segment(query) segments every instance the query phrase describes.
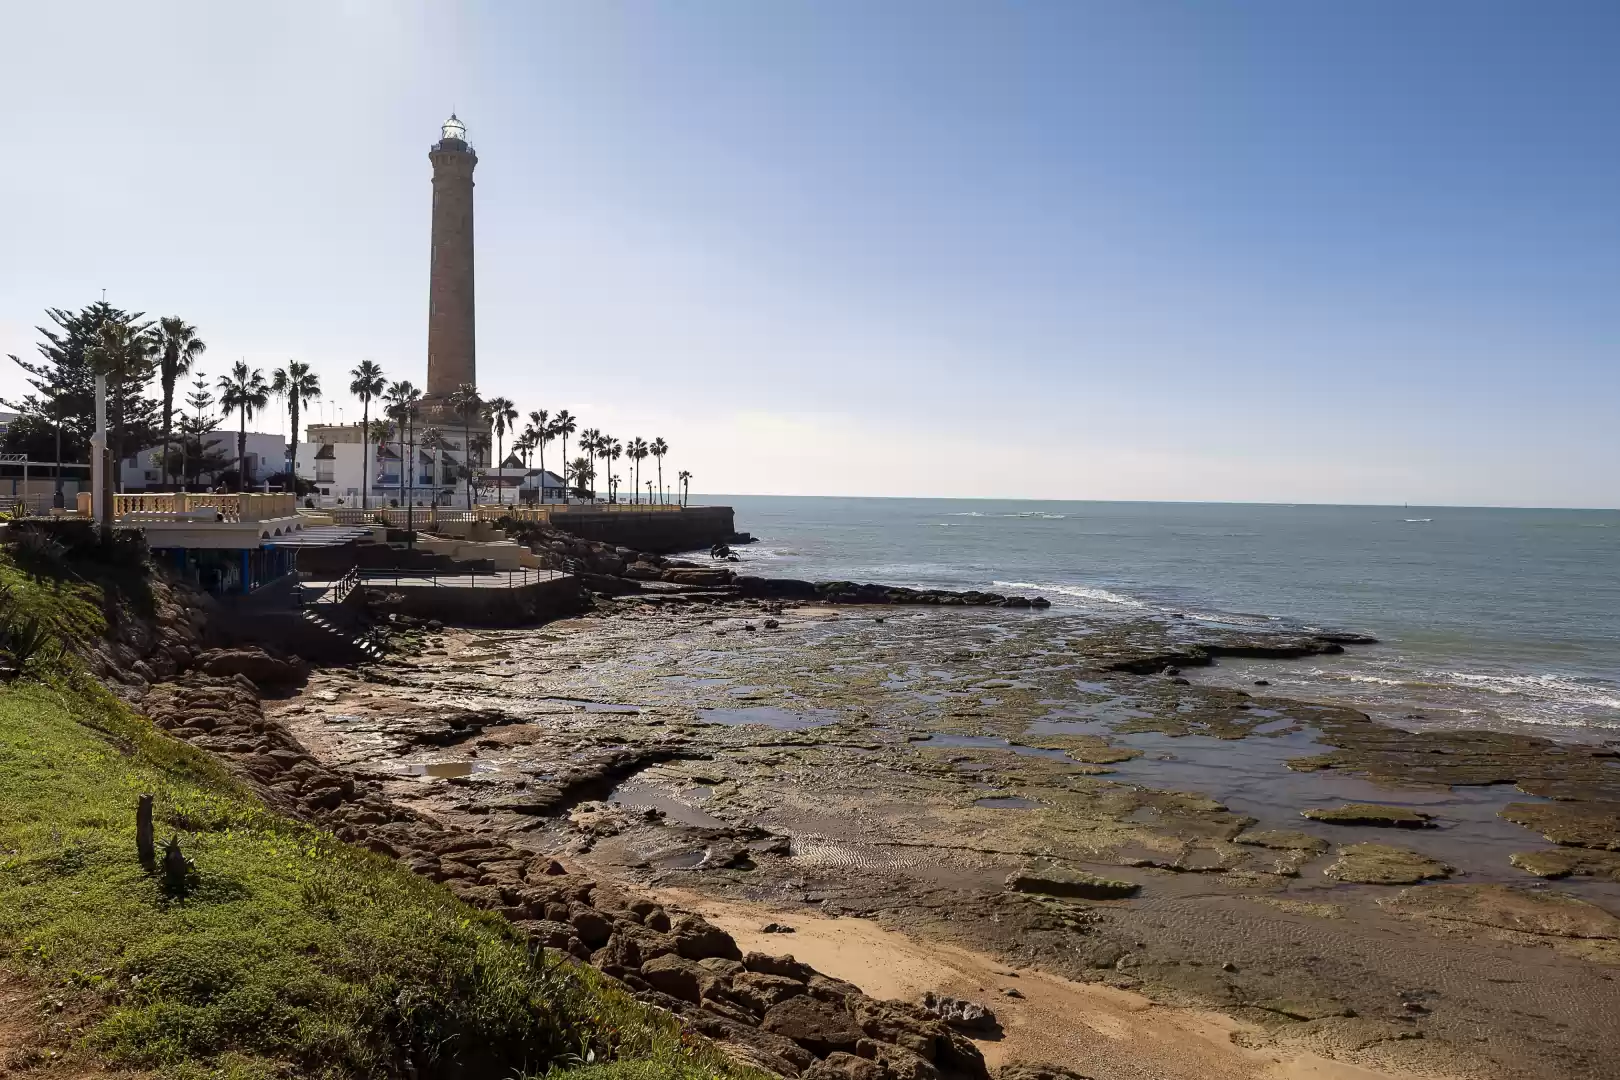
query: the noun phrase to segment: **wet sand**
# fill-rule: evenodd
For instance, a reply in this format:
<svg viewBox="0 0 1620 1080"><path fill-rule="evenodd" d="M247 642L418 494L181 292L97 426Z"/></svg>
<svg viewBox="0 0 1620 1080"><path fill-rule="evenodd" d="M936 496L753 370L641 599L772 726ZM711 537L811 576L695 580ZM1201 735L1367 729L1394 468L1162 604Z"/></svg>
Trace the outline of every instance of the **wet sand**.
<svg viewBox="0 0 1620 1080"><path fill-rule="evenodd" d="M913 938L867 919L837 918L743 902L713 900L700 893L672 889L658 893L658 900L695 910L732 935L744 949L788 953L830 975L852 982L873 997L916 1000L926 991L987 1003L994 1010L1002 1031L975 1040L990 1067L1014 1061L1063 1061L1101 1080L1379 1080L1420 1075L1402 1070L1389 1071L1334 1061L1264 1029L1209 1010L1161 1005L1139 993L1065 979L1034 969L1016 969L973 950ZM793 926L792 934L760 930L771 923Z"/></svg>
<svg viewBox="0 0 1620 1080"><path fill-rule="evenodd" d="M298 698L269 704L324 761L384 782L389 794L427 814L579 863L630 888L672 890L729 913L722 924L746 941L755 910L822 928L801 941L862 943L826 959L832 974L874 949L911 949L896 996L951 986L1003 1013L992 964L1052 986L1054 1017L1084 998L1103 1031L1051 1047L1058 1061L1098 1076L1358 1076L1351 1068L1457 1076L1620 1076L1605 1048L1620 1034L1620 885L1604 879L1606 850L1583 846L1597 870L1550 885L1512 865L1510 855L1568 853L1498 813L1518 804L1597 814L1619 775L1611 758L1496 737L1400 736L1334 704L1291 701L1183 675L1161 661L1213 638L1199 626L1003 611L693 605L659 609L623 602L592 616L531 630L398 635L400 661L365 672L321 672ZM1401 829L1307 821L1300 812L1369 802L1430 814L1429 828ZM1007 1045L1040 1045L1042 997L1011 1001ZM1049 883L1026 892L1008 886L1012 874L1060 883L1075 875L1108 883L1108 900ZM1154 1048L1201 1040L1220 1052L1179 1065ZM797 951L786 935L770 951Z"/></svg>

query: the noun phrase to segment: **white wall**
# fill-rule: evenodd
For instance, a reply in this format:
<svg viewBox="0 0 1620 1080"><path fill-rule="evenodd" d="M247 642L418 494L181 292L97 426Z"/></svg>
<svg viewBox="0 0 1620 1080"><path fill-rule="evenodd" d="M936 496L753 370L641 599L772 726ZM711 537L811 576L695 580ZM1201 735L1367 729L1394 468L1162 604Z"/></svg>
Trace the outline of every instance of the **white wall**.
<svg viewBox="0 0 1620 1080"><path fill-rule="evenodd" d="M285 466L286 442L283 435L248 431L245 444L248 472L255 486L262 485L267 477L282 470ZM160 471L162 451L160 446L143 450L133 458L125 458L119 463L120 475L125 491L137 491L160 485L164 481ZM206 435L206 444L229 459L228 469L237 468L237 432L220 429ZM212 486L216 479L213 475L205 473L202 478L204 486Z"/></svg>
<svg viewBox="0 0 1620 1080"><path fill-rule="evenodd" d="M365 471L376 474L375 446L368 447L354 443L325 444L316 442L304 442L297 445L297 475L302 479L315 483L320 495L358 502L362 488L366 482ZM331 452L332 458L323 460L316 457L324 448Z"/></svg>

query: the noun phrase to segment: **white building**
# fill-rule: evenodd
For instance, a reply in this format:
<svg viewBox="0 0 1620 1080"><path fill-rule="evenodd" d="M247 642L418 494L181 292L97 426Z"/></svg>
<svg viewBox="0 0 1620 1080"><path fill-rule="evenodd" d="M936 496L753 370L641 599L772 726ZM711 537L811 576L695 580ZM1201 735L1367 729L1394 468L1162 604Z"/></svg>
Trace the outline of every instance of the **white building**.
<svg viewBox="0 0 1620 1080"><path fill-rule="evenodd" d="M246 434L244 490L263 488L267 477L284 471L286 460L286 441L283 435L251 431ZM120 477L124 490L132 492L158 488L166 482L162 474L161 462L163 447L155 446L120 461ZM237 469L238 433L233 430L217 429L204 437L206 448L228 461L222 472ZM201 474L200 483L191 486L209 489L218 484L218 472L208 471ZM176 434L174 446L178 447L179 440Z"/></svg>
<svg viewBox="0 0 1620 1080"><path fill-rule="evenodd" d="M296 457L298 477L313 483L326 504L359 505L362 489L369 485L367 505L388 506L404 501L423 504L458 504L467 496L459 444L446 440L449 445L435 450L417 444L414 449L415 468L401 489L401 447L396 439L381 446L360 442L359 425L311 425L306 429L311 441L298 443ZM481 470L490 485L479 493L484 502L563 501L563 480L553 473L523 467L510 456L506 468Z"/></svg>

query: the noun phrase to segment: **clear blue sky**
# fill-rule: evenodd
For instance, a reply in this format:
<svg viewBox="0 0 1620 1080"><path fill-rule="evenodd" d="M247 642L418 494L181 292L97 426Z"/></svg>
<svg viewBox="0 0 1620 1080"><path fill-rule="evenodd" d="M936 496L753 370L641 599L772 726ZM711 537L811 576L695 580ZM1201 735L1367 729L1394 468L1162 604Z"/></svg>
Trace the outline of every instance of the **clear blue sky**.
<svg viewBox="0 0 1620 1080"><path fill-rule="evenodd" d="M209 373L242 355L267 368L294 356L312 362L334 391L362 357L421 383L425 360L430 141L453 106L477 149L479 383L530 407L567 408L621 438L664 436L699 491L1620 506L1620 4L1605 2L1072 2L1023 4L796 2L422 4L378 1L302 4L8 4L0 9L0 87L11 130L0 180L0 353L31 351L42 308L96 299L194 320L210 343Z"/></svg>

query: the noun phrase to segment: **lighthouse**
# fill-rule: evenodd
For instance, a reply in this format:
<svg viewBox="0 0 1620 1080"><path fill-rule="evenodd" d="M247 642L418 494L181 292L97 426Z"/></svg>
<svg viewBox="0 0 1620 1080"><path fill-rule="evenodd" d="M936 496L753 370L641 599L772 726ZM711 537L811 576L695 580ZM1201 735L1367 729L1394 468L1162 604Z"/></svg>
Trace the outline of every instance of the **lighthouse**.
<svg viewBox="0 0 1620 1080"><path fill-rule="evenodd" d="M448 433L459 430L460 421L448 404L448 397L463 383L476 383L473 172L479 159L467 140L466 126L454 114L441 126L441 139L430 148L429 158L432 165L432 212L427 376L421 423L441 425Z"/></svg>

